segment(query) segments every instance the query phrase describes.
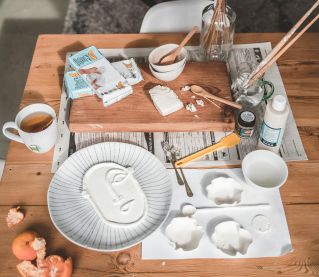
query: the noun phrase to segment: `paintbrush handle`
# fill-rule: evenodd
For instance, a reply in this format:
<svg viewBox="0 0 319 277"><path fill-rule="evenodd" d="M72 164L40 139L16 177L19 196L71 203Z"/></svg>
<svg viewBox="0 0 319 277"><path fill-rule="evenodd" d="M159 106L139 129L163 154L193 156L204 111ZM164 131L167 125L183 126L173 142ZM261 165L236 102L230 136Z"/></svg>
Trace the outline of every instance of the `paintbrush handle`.
<svg viewBox="0 0 319 277"><path fill-rule="evenodd" d="M302 24L318 6L319 4L319 0L317 0L313 6L303 15L300 19L289 31L280 41L268 55L255 69L249 76L249 80L253 79L254 81L256 80L255 76L256 74L261 75L258 73L262 70L261 69L265 67L273 58L284 46L289 40L292 36ZM254 82L249 82L250 85Z"/></svg>
<svg viewBox="0 0 319 277"><path fill-rule="evenodd" d="M310 21L300 32L283 47L276 55L272 57L272 59L268 61L268 63L263 66L249 81L248 84L251 85L263 75L279 58L296 42L319 18L319 15L318 15Z"/></svg>

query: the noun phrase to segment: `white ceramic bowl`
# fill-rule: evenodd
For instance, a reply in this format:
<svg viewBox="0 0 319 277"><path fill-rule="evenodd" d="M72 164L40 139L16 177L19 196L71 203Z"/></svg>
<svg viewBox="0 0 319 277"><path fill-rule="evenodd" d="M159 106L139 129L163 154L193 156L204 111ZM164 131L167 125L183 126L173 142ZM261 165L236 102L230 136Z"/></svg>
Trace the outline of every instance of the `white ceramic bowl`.
<svg viewBox="0 0 319 277"><path fill-rule="evenodd" d="M172 81L179 77L179 76L182 72L183 71L186 64L186 61L185 63L181 65L181 67L176 69L172 71L166 72L157 72L150 64L149 67L151 72L154 77L162 81L166 81L167 82Z"/></svg>
<svg viewBox="0 0 319 277"><path fill-rule="evenodd" d="M187 56L187 49L183 48L180 54L177 58L175 63L168 65L158 65L158 63L162 57L169 53L171 51L177 48L179 46L176 44L166 44L161 46L154 49L150 54L148 60L149 60L149 64L158 72L167 72L175 70L179 68L186 62Z"/></svg>
<svg viewBox="0 0 319 277"><path fill-rule="evenodd" d="M282 186L286 181L288 177L288 169L286 164L284 160L278 155L270 151L266 150L257 150L248 154L243 160L242 164L242 168L243 174L247 183L248 184L260 189L265 189L267 190L272 189L276 189Z"/></svg>

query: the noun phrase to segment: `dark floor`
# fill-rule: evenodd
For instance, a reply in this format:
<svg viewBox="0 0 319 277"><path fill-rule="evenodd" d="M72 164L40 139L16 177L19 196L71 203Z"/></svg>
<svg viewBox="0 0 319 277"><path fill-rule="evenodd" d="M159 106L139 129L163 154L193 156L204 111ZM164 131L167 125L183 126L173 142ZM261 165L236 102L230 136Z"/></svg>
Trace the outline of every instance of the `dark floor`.
<svg viewBox="0 0 319 277"><path fill-rule="evenodd" d="M20 100L23 92L36 41L39 34L44 33L61 33L63 30L64 22L69 0L0 0L0 85L0 128L7 121L13 121L19 108ZM9 140L3 136L0 130L0 159L5 159Z"/></svg>
<svg viewBox="0 0 319 277"><path fill-rule="evenodd" d="M149 8L157 3L164 2L160 0L71 0L65 27L65 32L70 33L134 33L139 32L140 26L144 15ZM287 32L294 24L315 2L314 0L228 0L227 3L237 12L236 32ZM310 30L311 31L319 31L319 23Z"/></svg>

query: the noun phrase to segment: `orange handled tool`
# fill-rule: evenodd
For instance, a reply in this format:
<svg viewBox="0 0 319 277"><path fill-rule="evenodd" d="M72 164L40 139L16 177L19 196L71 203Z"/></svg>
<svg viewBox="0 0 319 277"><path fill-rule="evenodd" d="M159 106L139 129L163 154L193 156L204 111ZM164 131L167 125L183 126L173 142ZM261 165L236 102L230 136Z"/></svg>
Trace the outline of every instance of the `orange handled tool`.
<svg viewBox="0 0 319 277"><path fill-rule="evenodd" d="M180 167L184 166L188 163L199 158L212 152L219 150L223 148L230 148L235 146L239 144L240 142L240 136L235 133L233 133L229 135L220 140L219 142L213 145L199 151L175 162L175 167Z"/></svg>

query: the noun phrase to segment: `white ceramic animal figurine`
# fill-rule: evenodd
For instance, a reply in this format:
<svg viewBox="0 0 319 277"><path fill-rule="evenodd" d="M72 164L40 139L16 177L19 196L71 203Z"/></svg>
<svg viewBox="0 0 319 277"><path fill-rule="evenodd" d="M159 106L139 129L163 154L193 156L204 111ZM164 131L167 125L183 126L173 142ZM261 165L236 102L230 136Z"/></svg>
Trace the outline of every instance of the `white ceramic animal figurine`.
<svg viewBox="0 0 319 277"><path fill-rule="evenodd" d="M208 198L213 201L218 205L227 204L237 204L241 202L241 195L243 191L243 187L236 181L232 178L219 177L212 180L210 185L207 186Z"/></svg>
<svg viewBox="0 0 319 277"><path fill-rule="evenodd" d="M237 222L233 221L224 221L216 226L212 235L211 239L214 245L219 249L228 255L235 256L238 252L244 255L247 251L249 246L253 241L251 234L246 230L242 228Z"/></svg>
<svg viewBox="0 0 319 277"><path fill-rule="evenodd" d="M166 228L165 233L168 238L172 243L176 250L180 248L185 251L189 251L197 248L202 237L204 233L202 226L197 225L196 219L188 217L175 217Z"/></svg>

